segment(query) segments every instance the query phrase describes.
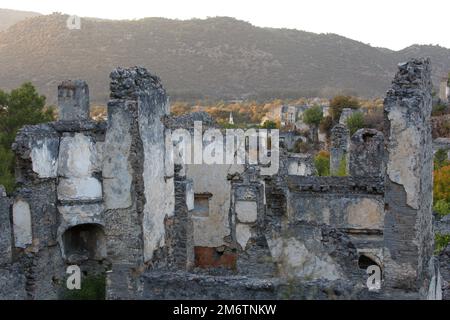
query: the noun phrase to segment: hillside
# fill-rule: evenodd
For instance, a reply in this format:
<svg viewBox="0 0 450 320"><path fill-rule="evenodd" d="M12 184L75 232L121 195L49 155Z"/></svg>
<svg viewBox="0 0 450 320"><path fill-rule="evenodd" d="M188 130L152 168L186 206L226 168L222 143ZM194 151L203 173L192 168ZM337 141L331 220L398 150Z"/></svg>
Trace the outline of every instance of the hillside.
<svg viewBox="0 0 450 320"><path fill-rule="evenodd" d="M413 46L398 52L377 48L334 34L316 34L297 30L262 28L231 18L220 17L201 20L197 19L184 21L159 18L150 18L134 21L121 21L90 19L82 19L82 30L70 30L66 28L67 16L58 14L39 16L19 22L0 34L0 88L10 89L29 79L54 103L56 98L56 86L61 80L69 78L82 78L89 82L93 102L103 103L107 100L109 71L118 66L143 65L162 78L164 84L173 97L193 97L231 98L293 96L305 95L327 97L341 92L357 94L364 97L384 96L396 69L396 64L414 56L429 56L433 60L435 82L450 70L450 50L435 46Z"/></svg>
<svg viewBox="0 0 450 320"><path fill-rule="evenodd" d="M15 24L18 22L31 17L39 16L41 14L34 12L21 11L6 9L0 9L0 31L6 30L6 29Z"/></svg>

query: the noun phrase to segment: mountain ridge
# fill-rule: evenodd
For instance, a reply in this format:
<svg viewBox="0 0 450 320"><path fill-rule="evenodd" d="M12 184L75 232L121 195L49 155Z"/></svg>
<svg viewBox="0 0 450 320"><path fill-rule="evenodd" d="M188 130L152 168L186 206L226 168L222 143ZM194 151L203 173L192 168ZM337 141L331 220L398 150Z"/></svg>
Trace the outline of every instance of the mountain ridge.
<svg viewBox="0 0 450 320"><path fill-rule="evenodd" d="M8 29L8 28L16 23L28 18L37 16L41 15L40 13L29 11L22 11L10 9L4 9L0 8L0 31L2 31Z"/></svg>
<svg viewBox="0 0 450 320"><path fill-rule="evenodd" d="M104 104L108 98L108 76L110 71L117 66L143 65L160 77L172 97L224 99L260 97L265 98L297 95L329 97L339 93L356 94L363 97L382 97L388 88L396 70L396 65L412 57L429 56L433 63L433 79L436 87L440 78L446 75L450 69L450 50L439 46L412 45L400 51L373 47L358 41L330 33L318 34L299 30L256 27L247 22L227 17L218 17L205 19L175 20L164 18L145 18L137 20L113 20L90 18L82 18L81 30L69 30L66 26L67 15L53 14L33 17L19 22L0 33L0 89L11 89L26 81L32 81L51 103L56 103L56 86L60 81L71 78L80 78L88 81L93 102Z"/></svg>

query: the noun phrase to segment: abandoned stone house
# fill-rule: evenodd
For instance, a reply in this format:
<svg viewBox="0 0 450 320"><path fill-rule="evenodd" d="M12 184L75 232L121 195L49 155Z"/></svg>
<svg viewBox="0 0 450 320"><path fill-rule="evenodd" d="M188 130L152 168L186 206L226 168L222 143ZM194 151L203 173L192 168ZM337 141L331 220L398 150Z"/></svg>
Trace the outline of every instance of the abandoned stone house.
<svg viewBox="0 0 450 320"><path fill-rule="evenodd" d="M106 276L106 299L440 299L447 284L440 275L449 273L433 254L432 177L432 144L430 126L431 100L430 60L418 59L401 64L385 100L386 137L374 130L362 129L350 138L347 129L338 127L334 131L331 156L333 168L343 157L347 158L349 177L316 177L311 157L280 151L280 166L277 174L265 176L258 165L209 165L199 164L175 165L172 130L183 127L192 130L194 121L202 121L204 128L214 126L214 121L203 112L176 117L170 116L168 99L160 80L142 68L116 69L111 74L111 89L107 122L89 120L89 90L85 81L65 81L58 87L59 121L24 127L18 134L13 148L17 156L16 176L19 187L13 195L0 194L0 299L57 299L63 297L67 266L75 264L81 267L84 276L96 273ZM381 288L368 290L366 268L376 264L381 270Z"/></svg>

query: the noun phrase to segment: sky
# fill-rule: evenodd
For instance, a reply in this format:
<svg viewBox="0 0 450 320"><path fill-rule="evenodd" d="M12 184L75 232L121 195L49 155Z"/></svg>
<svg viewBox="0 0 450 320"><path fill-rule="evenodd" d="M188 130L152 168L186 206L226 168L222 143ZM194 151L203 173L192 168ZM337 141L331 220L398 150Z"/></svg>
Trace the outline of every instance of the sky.
<svg viewBox="0 0 450 320"><path fill-rule="evenodd" d="M203 18L219 16L228 16L249 22L257 26L296 29L318 33L335 33L374 46L400 50L413 44L427 44L439 45L450 48L449 24L450 0L301 0L146 0L109 1L79 0L72 1L50 0L0 0L0 8L34 11L45 14L60 12L80 16L113 19L137 19L147 17L163 17L177 19Z"/></svg>

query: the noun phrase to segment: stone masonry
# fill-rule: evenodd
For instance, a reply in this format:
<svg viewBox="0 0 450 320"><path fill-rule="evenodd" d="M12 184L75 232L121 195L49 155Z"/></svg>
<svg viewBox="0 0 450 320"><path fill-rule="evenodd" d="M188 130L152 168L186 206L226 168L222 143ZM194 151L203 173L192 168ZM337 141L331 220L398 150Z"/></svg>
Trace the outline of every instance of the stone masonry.
<svg viewBox="0 0 450 320"><path fill-rule="evenodd" d="M419 59L400 64L391 89L388 92L384 103L387 138L385 155L386 167L385 181L386 187L385 197L386 209L384 227L385 257L385 283L388 287L419 291L423 295L427 295L430 282L436 281L439 275L435 273L434 259L432 259L433 247L432 212L432 181L433 159L430 119L432 104L431 64L429 60ZM436 296L435 291L431 295Z"/></svg>
<svg viewBox="0 0 450 320"><path fill-rule="evenodd" d="M344 162L345 166L346 172L348 172L348 167L349 163L348 159L348 155L350 140L350 134L348 128L344 125L338 124L332 128L331 133L330 163L330 172L333 177L338 174L340 168Z"/></svg>
<svg viewBox="0 0 450 320"><path fill-rule="evenodd" d="M349 154L349 174L352 176L381 176L384 171L383 165L384 143L384 137L382 133L374 129L359 129L351 138Z"/></svg>

